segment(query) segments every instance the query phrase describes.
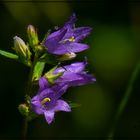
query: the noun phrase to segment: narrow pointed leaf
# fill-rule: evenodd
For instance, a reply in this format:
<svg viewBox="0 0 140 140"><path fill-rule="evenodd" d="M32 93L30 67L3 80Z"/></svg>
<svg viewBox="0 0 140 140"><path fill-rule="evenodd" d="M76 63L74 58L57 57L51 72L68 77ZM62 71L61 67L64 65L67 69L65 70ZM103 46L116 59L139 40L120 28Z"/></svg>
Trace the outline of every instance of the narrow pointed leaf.
<svg viewBox="0 0 140 140"><path fill-rule="evenodd" d="M18 56L12 53L7 52L2 50L0 50L0 53L1 55L6 57L12 59L18 60Z"/></svg>

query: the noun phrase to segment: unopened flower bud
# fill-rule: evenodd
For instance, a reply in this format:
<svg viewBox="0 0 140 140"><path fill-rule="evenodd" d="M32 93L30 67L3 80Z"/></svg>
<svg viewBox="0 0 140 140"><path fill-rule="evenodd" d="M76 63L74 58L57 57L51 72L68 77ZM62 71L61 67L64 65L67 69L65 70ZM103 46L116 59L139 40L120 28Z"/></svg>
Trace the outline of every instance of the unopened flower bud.
<svg viewBox="0 0 140 140"><path fill-rule="evenodd" d="M39 42L37 33L33 25L28 25L27 29L28 39L29 37L29 42L30 46L33 46L31 47L38 45Z"/></svg>
<svg viewBox="0 0 140 140"><path fill-rule="evenodd" d="M29 107L25 104L20 104L18 107L20 113L25 116L28 116L29 112Z"/></svg>
<svg viewBox="0 0 140 140"><path fill-rule="evenodd" d="M16 52L20 59L25 62L25 60L27 64L28 62L29 61L31 57L31 53L29 49L29 48L22 39L16 36L14 38L14 48L13 48Z"/></svg>
<svg viewBox="0 0 140 140"><path fill-rule="evenodd" d="M25 58L30 57L31 54L29 48L22 39L16 36L14 38L14 49L17 53L19 56L20 54L20 56Z"/></svg>
<svg viewBox="0 0 140 140"><path fill-rule="evenodd" d="M58 60L61 61L71 60L75 58L76 56L76 54L72 52L73 53L67 53L62 55L58 57Z"/></svg>

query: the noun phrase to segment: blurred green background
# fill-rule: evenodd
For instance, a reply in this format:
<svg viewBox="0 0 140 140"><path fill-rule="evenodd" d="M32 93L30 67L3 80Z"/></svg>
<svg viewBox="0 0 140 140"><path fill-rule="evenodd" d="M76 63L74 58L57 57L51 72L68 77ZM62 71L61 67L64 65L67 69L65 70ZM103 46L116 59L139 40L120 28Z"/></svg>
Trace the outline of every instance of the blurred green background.
<svg viewBox="0 0 140 140"><path fill-rule="evenodd" d="M96 76L97 80L95 84L72 88L64 95L67 100L80 104L81 106L73 109L72 113L57 113L55 117L55 122L48 126L43 116L41 116L29 123L28 136L38 138L42 137L47 139L60 138L80 138L81 137L98 139L100 137L106 137L112 124L115 113L125 91L132 72L140 58L140 2L132 0L124 3L120 0L116 1L107 0L79 1L74 0L68 3L66 0L61 1L39 2L32 0L32 2L8 2L4 0L0 4L0 43L1 41L0 49L12 51L11 47L13 47L13 37L16 35L27 41L26 30L27 25L32 24L37 28L39 34L39 38L42 39L49 28L53 30L55 26L61 27L71 14L75 12L78 19L75 26L89 26L93 28L93 32L84 42L90 45L90 49L84 52L80 53L76 59L79 60L84 60L85 55L87 57L89 62L88 71ZM19 113L17 108L24 98L24 90L28 76L29 69L23 65L0 56L0 134L0 138L8 137L13 139L21 136L22 122L22 117ZM136 80L130 100L117 125L115 133L115 137L140 137L140 114L139 110L140 104L139 100L140 96L140 90L139 85L140 79L140 75Z"/></svg>

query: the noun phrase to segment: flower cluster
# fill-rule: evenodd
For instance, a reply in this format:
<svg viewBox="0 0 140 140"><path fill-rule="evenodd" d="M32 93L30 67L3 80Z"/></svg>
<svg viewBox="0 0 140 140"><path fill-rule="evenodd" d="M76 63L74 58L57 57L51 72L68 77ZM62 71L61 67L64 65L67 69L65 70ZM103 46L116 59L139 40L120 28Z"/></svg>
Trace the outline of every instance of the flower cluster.
<svg viewBox="0 0 140 140"><path fill-rule="evenodd" d="M45 76L40 78L39 83L39 87L40 87L37 95L32 98L31 103L34 111L38 114L44 114L47 122L48 122L49 125L53 120L54 118L54 113L57 111L61 111L70 112L71 110L71 109L67 102L59 98L61 98L61 97L66 91L69 87L73 86L77 86L86 84L90 83L95 82L96 78L89 74L88 74L84 71L86 64L85 62L78 62L70 65L64 66L63 68L61 67L56 69L52 74L57 74L63 72L63 75L57 79L53 85L50 85L47 79Z"/></svg>
<svg viewBox="0 0 140 140"><path fill-rule="evenodd" d="M87 44L82 43L82 40L90 34L92 29L89 27L75 27L76 16L77 15L73 14L64 25L63 27L58 29L54 32L50 34L45 35L45 38L41 41L39 41L37 32L36 32L35 28L31 25L28 26L27 31L28 39L28 43L25 43L20 37L16 36L14 38L14 48L15 54L7 52L0 50L0 54L7 57L18 61L28 66L31 70L29 78L29 84L27 88L26 102L19 105L19 109L20 113L29 119L29 120L33 118L34 114L40 115L43 114L48 124L52 123L54 119L55 112L61 111L70 112L72 107L65 101L61 99L64 93L71 87L79 86L95 82L96 78L92 75L87 73L85 70L86 64L87 66L87 61L79 62L75 62L71 64L63 66L60 66L60 63L76 58L76 53L81 52L89 48ZM46 64L54 67L46 73L43 73ZM34 96L33 90L36 86L36 82L39 86L39 87Z"/></svg>

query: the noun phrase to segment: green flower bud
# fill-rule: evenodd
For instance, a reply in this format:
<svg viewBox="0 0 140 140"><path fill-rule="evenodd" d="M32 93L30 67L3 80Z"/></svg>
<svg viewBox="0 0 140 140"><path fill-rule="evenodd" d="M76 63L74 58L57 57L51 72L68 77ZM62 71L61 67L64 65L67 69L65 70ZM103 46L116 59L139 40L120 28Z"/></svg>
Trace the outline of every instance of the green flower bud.
<svg viewBox="0 0 140 140"><path fill-rule="evenodd" d="M33 25L28 25L27 30L27 32L29 40L29 45L32 47L38 45L39 42L37 33Z"/></svg>
<svg viewBox="0 0 140 140"><path fill-rule="evenodd" d="M50 84L54 84L55 80L62 76L64 72L61 72L57 74L53 74L54 71L56 70L57 66L56 66L53 68L43 76L48 80L48 81Z"/></svg>
<svg viewBox="0 0 140 140"><path fill-rule="evenodd" d="M29 112L29 107L25 104L20 104L18 107L20 113L25 116L28 116Z"/></svg>
<svg viewBox="0 0 140 140"><path fill-rule="evenodd" d="M25 63L29 65L29 62L31 58L31 53L29 49L29 48L22 39L16 36L14 38L14 48L13 48L16 52L19 57L20 60Z"/></svg>
<svg viewBox="0 0 140 140"><path fill-rule="evenodd" d="M73 53L67 53L62 55L58 57L58 60L61 61L71 60L75 58L76 56L76 54L72 52Z"/></svg>

